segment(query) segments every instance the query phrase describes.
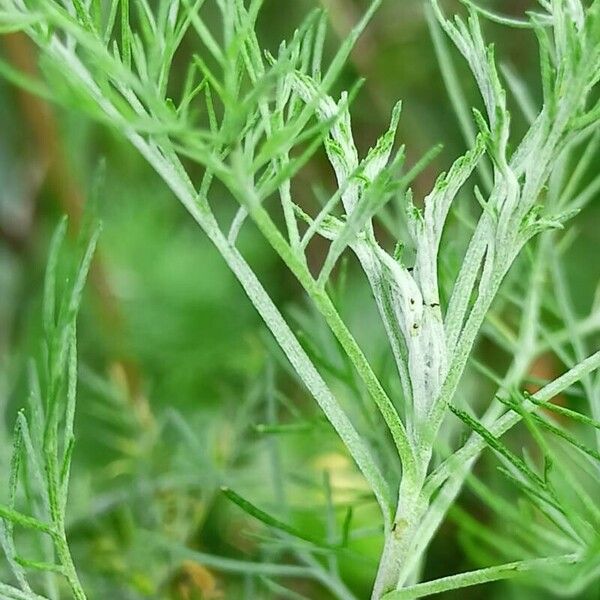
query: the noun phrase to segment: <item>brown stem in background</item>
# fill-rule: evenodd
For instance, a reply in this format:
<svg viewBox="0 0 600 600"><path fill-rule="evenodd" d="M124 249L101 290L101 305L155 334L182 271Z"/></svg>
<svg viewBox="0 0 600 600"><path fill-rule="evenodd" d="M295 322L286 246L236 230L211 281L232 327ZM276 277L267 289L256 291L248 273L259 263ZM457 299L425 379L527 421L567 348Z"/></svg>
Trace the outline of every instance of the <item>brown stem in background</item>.
<svg viewBox="0 0 600 600"><path fill-rule="evenodd" d="M558 366L555 356L551 352L538 357L531 366L528 375L535 380L543 382L551 381L557 378L561 372ZM534 394L540 390L543 384L533 383L529 383L524 387L530 394ZM564 394L560 394L552 399L552 403L561 406L565 406L567 402ZM554 420L561 421L565 419L553 413L550 413Z"/></svg>
<svg viewBox="0 0 600 600"><path fill-rule="evenodd" d="M70 223L69 233L74 236L80 228L85 202L85 197L66 159L56 118L52 108L47 102L23 89L17 89L17 98L20 111L35 145L35 153L42 173L58 201L61 211L68 215ZM93 290L97 298L101 319L110 332L120 354L124 346L125 329L122 311L110 285L100 251L97 251L91 268L90 279ZM36 53L29 39L23 34L17 33L1 37L7 58L17 70L34 79L39 78ZM149 404L142 390L142 377L139 366L134 359L122 359L118 361L125 375L128 397L142 424L149 426L154 422ZM4 228L2 237L16 248L22 246L23 240L18 241Z"/></svg>

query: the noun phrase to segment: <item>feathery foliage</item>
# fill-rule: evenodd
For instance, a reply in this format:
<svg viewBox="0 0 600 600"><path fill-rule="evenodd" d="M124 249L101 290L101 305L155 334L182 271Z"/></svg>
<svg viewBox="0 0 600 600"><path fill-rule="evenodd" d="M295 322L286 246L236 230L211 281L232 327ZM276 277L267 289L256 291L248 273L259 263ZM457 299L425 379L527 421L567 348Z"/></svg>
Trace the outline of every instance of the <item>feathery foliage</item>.
<svg viewBox="0 0 600 600"><path fill-rule="evenodd" d="M579 573L574 583L562 576L564 590L577 589L596 575L590 558L598 545L598 514L587 486L570 481L574 499L560 485L571 471L557 447L597 478L598 436L587 442L543 412L554 397L582 381L591 414L567 413L579 424L595 427L600 416L599 352L589 354L579 334L554 247L561 231L594 195L595 181L582 189L581 179L592 162L600 124L600 1L544 0L523 21L506 18L466 1L467 16L449 19L435 0L428 7L432 34L455 110L470 149L443 174L423 200L414 198L410 185L425 163L407 166L405 149L395 143L402 105L393 108L389 128L363 157L357 148L351 121L351 105L359 86L335 96L339 76L355 44L381 2L375 0L327 66L322 61L327 17L314 11L274 53L264 49L256 33L261 0L175 0L171 2L76 0L1 0L0 29L25 32L39 47L48 78L62 78L67 85L56 100L72 104L124 135L164 181L222 255L299 378L321 408L370 487L381 510L384 544L372 598L413 598L545 568ZM552 522L556 541L511 558L505 564L422 584L413 581L433 535L470 475L472 465L487 445L498 457L508 481L517 486L533 510ZM51 335L49 403L40 418L45 434L29 444L26 421L20 416L15 448L43 454L51 522L17 513L11 497L3 519L46 533L53 539L60 564L37 564L38 569L63 573L77 598L84 597L70 561L64 535L64 509L73 424L64 424L66 442L57 443L59 394L65 365L74 361L74 301L69 301L59 325L53 324L52 274L45 311L47 335ZM254 225L301 286L357 383L353 403L336 394L307 340L299 339L255 274L237 244L241 230ZM461 397L461 385L480 334L493 326L494 303L502 298L503 284L527 247L533 257L520 307L522 317L516 337L507 341L514 361L483 417L477 418ZM354 254L369 285L393 355L398 393L391 394L339 311L332 288L342 256ZM315 540L228 488L226 496L273 531L278 543L291 548L309 572L340 598L353 597L336 570L336 556L345 549L351 515L342 533ZM482 18L530 30L539 45L542 103L536 107L514 73L504 77L497 65L494 47L485 43ZM442 283L446 226L463 191L481 205L459 268ZM315 215L294 201L295 178L322 147L338 182ZM563 352L567 372L529 397L518 392L543 342ZM564 319L563 341L541 327L542 297L548 271L556 284L557 313ZM544 458L543 468L512 450L501 438L521 421L527 426ZM482 100L481 108L470 110L461 91L446 37L469 67ZM395 210L408 235L391 243L377 232L376 217ZM15 555L7 524L5 550L25 597L36 597L27 586L24 561ZM443 452L446 436L458 427L452 413L472 432L465 444ZM293 567L221 564L225 567L273 576L294 573ZM531 123L521 137L513 129L509 92ZM316 273L307 256L314 237L324 238L328 249ZM224 188L236 211L229 224L217 218L214 207L223 197ZM183 82L171 79L173 61L184 53L188 71ZM211 32L202 16L208 9L220 12L222 30ZM66 403L67 420L73 417L74 390ZM327 570L315 556L324 550L329 554ZM16 482L19 462L15 458L11 480ZM517 512L513 517L521 524L528 519ZM74 389L72 366L67 387Z"/></svg>
<svg viewBox="0 0 600 600"><path fill-rule="evenodd" d="M45 281L43 316L44 337L39 364L32 363L30 371L30 393L27 410L18 412L13 439L13 453L7 488L6 504L0 505L1 526L0 531L2 547L19 588L2 583L2 593L9 598L56 598L60 587L57 576L65 580L75 599L84 600L86 596L75 569L66 536L66 514L72 456L75 443L74 422L77 392L76 320L86 279L99 233L97 228L90 232L86 228L81 240L80 261L72 266L65 282L58 280L59 258L68 223L63 218L52 239ZM30 571L38 580L41 573L46 596L34 593L29 581ZM23 541L24 549L19 548L15 530L24 529L37 539Z"/></svg>

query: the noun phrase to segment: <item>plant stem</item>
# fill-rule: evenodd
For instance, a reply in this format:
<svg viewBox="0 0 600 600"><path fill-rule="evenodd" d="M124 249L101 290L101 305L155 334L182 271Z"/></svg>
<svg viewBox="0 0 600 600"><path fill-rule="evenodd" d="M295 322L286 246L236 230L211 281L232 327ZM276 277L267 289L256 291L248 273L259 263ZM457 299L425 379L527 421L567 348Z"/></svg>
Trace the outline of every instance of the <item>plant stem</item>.
<svg viewBox="0 0 600 600"><path fill-rule="evenodd" d="M426 506L422 503L421 490L425 480L425 471L421 470L419 477L415 479L403 476L400 486L398 505L391 530L386 533L383 550L372 594L372 600L378 600L386 593L395 589L398 581L399 574L412 545L413 538L417 530Z"/></svg>
<svg viewBox="0 0 600 600"><path fill-rule="evenodd" d="M391 514L388 486L370 451L312 363L260 282L241 254L227 239L220 229L205 199L199 197L176 156L166 157L155 144L146 140L124 121L119 113L104 96L83 64L54 36L48 48L57 59L70 67L72 75L77 77L93 100L109 119L122 126L123 133L154 169L201 227L219 251L296 370L342 439L359 468L371 486L384 515Z"/></svg>
<svg viewBox="0 0 600 600"><path fill-rule="evenodd" d="M437 490L441 489L434 502L430 507L420 527L418 545L426 545L433 535L447 510L458 494L477 457L486 446L485 442L476 434L472 434L466 444L429 476L422 491L426 499ZM600 352L597 352L578 365L537 392L533 397L538 400L548 401L575 383L583 376L600 368ZM521 420L522 415L517 412L511 411L490 424L488 428L497 437L502 435ZM530 400L523 404L523 409L528 412L533 412L539 406ZM402 572L403 578L407 575L406 565ZM491 414L482 421L490 421Z"/></svg>
<svg viewBox="0 0 600 600"><path fill-rule="evenodd" d="M64 574L69 584L74 597L77 600L86 600L86 595L79 579L66 538L66 533L63 526L55 539L55 546L57 555L64 570Z"/></svg>
<svg viewBox="0 0 600 600"><path fill-rule="evenodd" d="M381 600L411 600L462 588L515 577L520 574L550 567L573 564L577 562L578 558L577 554L570 554L559 556L542 558L514 562L442 578L408 587L402 590L395 591L385 595Z"/></svg>
<svg viewBox="0 0 600 600"><path fill-rule="evenodd" d="M401 458L404 472L414 474L416 465L413 451L405 428L393 404L377 378L366 358L327 294L314 279L304 261L299 259L262 206L255 204L249 211L260 230L297 278L315 304L355 367L380 411L391 433Z"/></svg>

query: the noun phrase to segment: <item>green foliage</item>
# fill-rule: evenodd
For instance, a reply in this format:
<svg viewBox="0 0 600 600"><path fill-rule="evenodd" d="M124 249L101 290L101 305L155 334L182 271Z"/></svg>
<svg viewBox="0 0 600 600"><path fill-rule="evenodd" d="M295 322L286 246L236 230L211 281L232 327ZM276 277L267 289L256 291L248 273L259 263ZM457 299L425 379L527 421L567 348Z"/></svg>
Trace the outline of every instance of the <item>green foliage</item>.
<svg viewBox="0 0 600 600"><path fill-rule="evenodd" d="M22 409L18 414L13 439L13 453L8 483L6 504L0 506L0 514L2 518L1 543L20 589L3 584L3 593L9 598L42 598L33 592L28 579L28 571L44 573L47 598L56 597L58 588L56 575L64 577L75 599L83 600L86 596L75 569L66 537L66 514L72 456L75 443L74 422L77 392L76 321L85 282L100 230L86 231L82 236L79 261L70 270L65 282L58 281L59 255L66 234L67 222L64 218L52 238L44 287L42 361L31 365L28 416ZM35 534L34 552L40 559L33 559L21 554L15 540L15 528L23 528ZM19 509L19 503L24 503L26 513Z"/></svg>
<svg viewBox="0 0 600 600"><path fill-rule="evenodd" d="M598 447L553 422L539 409L581 380L591 415L562 409L582 425L596 425L599 420L600 352L590 354L580 334L555 248L561 230L597 193L598 180L580 187L597 149L600 114L597 92L600 75L600 1L546 0L524 20L505 17L466 1L467 17L447 18L436 0L432 0L428 19L454 110L470 149L455 161L420 203L410 186L435 152L407 168L405 147L395 149L402 105L394 107L388 128L361 158L350 113L359 85L337 98L336 89L345 63L381 1L374 1L327 66L323 66L325 16L313 11L274 53L263 48L257 32L262 1L218 0L76 2L1 0L0 31L23 31L39 46L47 71L55 77L62 72L71 95L57 100L76 103L91 117L109 125L132 144L192 216L235 275L297 377L315 399L369 486L382 514L383 549L372 592L372 598L414 598L559 565L585 573L572 585L558 579L565 592L581 589L596 576L588 558L598 545L597 515L587 487L568 477L575 501L554 483L552 473L570 474L555 448L565 446L593 471L600 456ZM64 227L51 251L43 310L48 362L43 371L45 406L38 408L30 442L27 421L19 416L8 504L0 514L7 524L3 547L22 591L34 598L25 577L26 568L64 574L76 598L85 597L69 554L65 533L66 488L72 451L75 392L75 318L91 253L89 248L56 314L56 254ZM425 583L415 583L421 562L436 531L470 475L473 464L487 445L501 460L504 474L538 513L554 524L560 542L504 559L508 563ZM325 481L327 539L307 533L291 523L280 467L280 438L295 428L276 423L272 384L268 386L270 422L259 431L277 436L268 450L279 516L262 509L226 486L225 496L272 531L264 564L196 554L196 558L219 569L266 577L265 587L282 593L281 585L269 578L288 575L315 579L338 598L353 598L337 564L351 536L352 505L338 533L329 486ZM394 363L393 384L385 381L346 320L334 289L341 258L353 254L370 288ZM493 46L485 42L481 18L531 31L539 46L542 104L537 108L514 73L504 78L530 125L521 137L514 129L509 98ZM244 253L239 236L253 226L300 284L322 337L300 336L265 289ZM477 341L489 329L508 346L512 364L482 418L457 404ZM28 516L15 509L17 475L23 448L30 462L41 452L45 480L40 491L51 520ZM475 171L483 184L471 191L481 208L473 222L456 272L444 272L449 243L445 235L461 194L470 195ZM337 181L337 189L323 198L317 214L295 200L295 185L322 147ZM517 394L545 337L568 370L531 397ZM14 553L13 523L51 536L59 563L23 560ZM510 449L500 438L523 421L544 458L542 466ZM493 318L498 303L511 293L510 275L518 270L528 284L510 299L520 310L516 333ZM467 105L444 33L470 69L482 102L478 109ZM546 273L552 272L557 301L551 312L565 323L562 333L547 333L542 325ZM465 443L443 449L456 430L451 412L473 433ZM316 270L308 251L319 234L328 248ZM221 31L209 27L205 17L210 9L219 13ZM185 77L174 77L174 57L185 63ZM279 564L285 549L303 566ZM385 222L393 240L379 234L375 218ZM399 218L407 234L399 236L389 215ZM221 205L227 200L234 216L225 222ZM350 402L338 390L339 381L350 391Z"/></svg>

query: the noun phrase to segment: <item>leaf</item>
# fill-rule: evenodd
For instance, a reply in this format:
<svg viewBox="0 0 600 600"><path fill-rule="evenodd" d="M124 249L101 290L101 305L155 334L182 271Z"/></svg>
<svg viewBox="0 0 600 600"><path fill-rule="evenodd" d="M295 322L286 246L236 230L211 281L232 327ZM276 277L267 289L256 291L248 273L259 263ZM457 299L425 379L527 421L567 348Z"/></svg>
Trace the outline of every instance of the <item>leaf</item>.
<svg viewBox="0 0 600 600"><path fill-rule="evenodd" d="M597 429L600 429L600 422L597 421L587 416L576 411L571 410L553 402L549 402L537 399L535 396L524 392L524 396L530 401L547 410L566 417L582 424L590 426Z"/></svg>
<svg viewBox="0 0 600 600"><path fill-rule="evenodd" d="M342 538L341 547L347 547L350 539L350 533L353 515L353 507L349 506L346 512L343 523L342 528Z"/></svg>
<svg viewBox="0 0 600 600"><path fill-rule="evenodd" d="M53 536L55 532L52 526L37 519L5 506L0 505L0 518L9 521L14 524L24 527L24 528L36 530Z"/></svg>
<svg viewBox="0 0 600 600"><path fill-rule="evenodd" d="M600 453L584 444L571 435L566 431L551 423L546 419L534 413L526 413L516 401L508 399L499 398L500 401L516 412L522 415L526 414L528 419L531 419L535 424L566 441L572 446L598 461L600 461ZM591 418L587 422L595 423ZM527 397L531 400L531 395ZM541 405L543 403L537 403Z"/></svg>
<svg viewBox="0 0 600 600"><path fill-rule="evenodd" d="M541 488L546 489L547 487L544 481L526 465L524 461L509 450L507 446L500 441L494 434L481 423L462 410L449 404L449 410L453 413L475 432L480 435L490 448L502 456L529 480Z"/></svg>
<svg viewBox="0 0 600 600"><path fill-rule="evenodd" d="M65 238L67 229L67 218L63 217L56 229L51 240L46 270L44 285L43 314L43 323L45 332L47 336L51 336L56 325L56 316L55 312L56 298L56 282L59 254Z"/></svg>
<svg viewBox="0 0 600 600"><path fill-rule="evenodd" d="M568 555L555 556L514 562L451 576L411 586L399 591L391 592L383 596L382 600L410 600L454 590L495 581L512 578L527 572L545 571L543 569L551 569L561 565L569 565L576 564L580 560L577 554L566 554Z"/></svg>
<svg viewBox="0 0 600 600"><path fill-rule="evenodd" d="M337 544L330 544L325 541L305 533L283 522L255 506L251 503L229 488L223 486L220 491L231 501L238 506L248 514L262 522L268 526L297 538L308 542L319 547L337 550L341 547Z"/></svg>

